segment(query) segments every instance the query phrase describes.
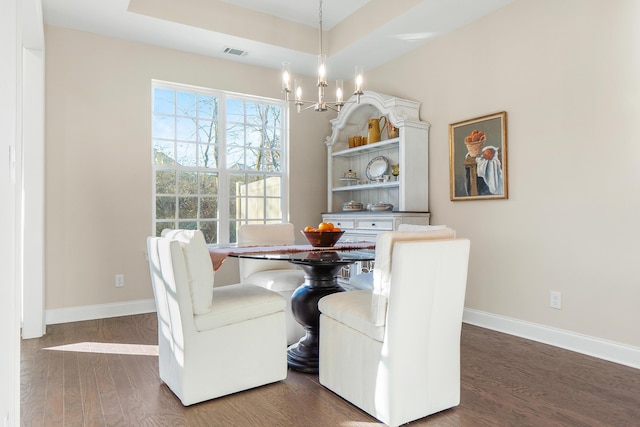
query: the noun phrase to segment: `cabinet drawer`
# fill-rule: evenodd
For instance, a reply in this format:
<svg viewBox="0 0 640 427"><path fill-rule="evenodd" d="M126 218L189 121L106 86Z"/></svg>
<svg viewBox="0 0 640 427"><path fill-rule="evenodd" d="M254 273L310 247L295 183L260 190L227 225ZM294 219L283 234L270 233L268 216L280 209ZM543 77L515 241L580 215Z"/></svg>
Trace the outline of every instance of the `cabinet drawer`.
<svg viewBox="0 0 640 427"><path fill-rule="evenodd" d="M382 230L380 231L389 230L393 230L393 220L376 220L372 219L370 220L360 220L356 221L356 229L361 230Z"/></svg>
<svg viewBox="0 0 640 427"><path fill-rule="evenodd" d="M333 221L334 226L342 229L347 230L354 229L355 227L355 222L352 220L346 220L338 219Z"/></svg>

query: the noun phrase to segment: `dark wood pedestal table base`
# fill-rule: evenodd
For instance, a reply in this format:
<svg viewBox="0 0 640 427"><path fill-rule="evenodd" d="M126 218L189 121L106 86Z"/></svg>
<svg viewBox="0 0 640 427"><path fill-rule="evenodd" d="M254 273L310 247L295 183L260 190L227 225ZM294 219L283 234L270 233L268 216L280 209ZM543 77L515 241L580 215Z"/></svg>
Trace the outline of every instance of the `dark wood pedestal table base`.
<svg viewBox="0 0 640 427"><path fill-rule="evenodd" d="M235 256L258 259L284 260L300 266L305 270L305 282L295 290L291 298L292 310L294 317L305 329L305 336L296 343L289 346L287 353L287 360L290 368L301 372L318 373L319 341L319 316L318 301L324 296L334 293L344 291L337 283L337 275L342 267L358 261L370 261L375 259L375 252L371 250L330 250L328 251L313 251L309 252L241 254Z"/></svg>
<svg viewBox="0 0 640 427"><path fill-rule="evenodd" d="M289 346L287 358L289 367L298 371L313 373L317 373L319 364L319 321L320 313L318 307L318 301L323 297L330 294L345 291L337 284L337 276L342 267L358 261L370 260L374 259L374 251L327 251L292 254L288 262L301 266L305 272L305 283L296 289L291 297L292 311L295 318L303 327L307 333L299 342Z"/></svg>
<svg viewBox="0 0 640 427"><path fill-rule="evenodd" d="M305 272L305 283L295 290L291 298L291 306L294 317L305 329L305 336L296 343L289 346L287 353L288 365L293 369L300 371L313 373L318 371L319 362L318 358L319 352L319 317L318 302L322 297L334 293L344 291L337 283L336 277L343 266L351 263L354 261L343 261L339 259L325 264L318 262L308 263L304 260L291 260L290 262L301 266ZM321 252L317 255L335 255L329 252L325 253Z"/></svg>

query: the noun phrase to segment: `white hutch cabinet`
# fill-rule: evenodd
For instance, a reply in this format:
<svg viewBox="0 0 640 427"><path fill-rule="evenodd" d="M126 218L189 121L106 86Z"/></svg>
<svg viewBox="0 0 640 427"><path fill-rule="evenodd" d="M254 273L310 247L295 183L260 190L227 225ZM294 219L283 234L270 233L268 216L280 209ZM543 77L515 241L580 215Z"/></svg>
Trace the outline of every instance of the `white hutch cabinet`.
<svg viewBox="0 0 640 427"><path fill-rule="evenodd" d="M361 95L360 104L347 103L332 122L332 133L326 140L328 151L328 211L322 214L323 222L330 222L346 231L341 241L374 240L378 232L397 229L400 223L429 225L428 200L428 136L429 124L419 120L419 103L369 91ZM349 149L349 136L367 136L369 119L385 116L387 120L399 129L399 136L389 139L387 127L381 132L381 141ZM391 176L391 165L399 164L399 176L384 182L371 181L367 177L367 169L371 163L376 173L380 172L380 166L388 163L389 167L383 174ZM367 211L367 204L393 204L393 211ZM362 203L364 211L343 211L343 204L351 201ZM356 174L357 179L345 179L348 171Z"/></svg>

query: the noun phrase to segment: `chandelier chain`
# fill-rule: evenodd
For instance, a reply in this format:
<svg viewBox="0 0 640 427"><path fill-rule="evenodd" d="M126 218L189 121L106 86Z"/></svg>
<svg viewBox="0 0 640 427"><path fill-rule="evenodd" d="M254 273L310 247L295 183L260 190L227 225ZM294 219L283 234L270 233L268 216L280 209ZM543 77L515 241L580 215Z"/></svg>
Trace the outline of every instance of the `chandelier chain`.
<svg viewBox="0 0 640 427"><path fill-rule="evenodd" d="M320 0L319 3L319 30L320 34L319 41L320 45L319 46L319 53L322 54L323 52L323 25L322 4L322 0Z"/></svg>

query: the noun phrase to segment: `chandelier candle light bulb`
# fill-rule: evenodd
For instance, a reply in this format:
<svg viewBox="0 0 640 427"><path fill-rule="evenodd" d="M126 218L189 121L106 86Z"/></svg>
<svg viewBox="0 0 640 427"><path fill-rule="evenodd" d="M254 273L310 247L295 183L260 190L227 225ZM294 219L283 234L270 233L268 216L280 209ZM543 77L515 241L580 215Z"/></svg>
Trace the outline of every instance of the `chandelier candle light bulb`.
<svg viewBox="0 0 640 427"><path fill-rule="evenodd" d="M358 95L358 96L363 94L363 75L364 73L363 68L360 64L355 67L355 88L354 95Z"/></svg>
<svg viewBox="0 0 640 427"><path fill-rule="evenodd" d="M326 65L325 66L326 58L326 54L322 54L318 55L318 80L317 85L320 86L327 86Z"/></svg>
<svg viewBox="0 0 640 427"><path fill-rule="evenodd" d="M343 80L336 80L336 104L339 108L340 107L344 105L343 92Z"/></svg>
<svg viewBox="0 0 640 427"><path fill-rule="evenodd" d="M285 96L289 96L288 95L291 91L291 79L290 64L287 62L283 62L282 65L282 91L285 92Z"/></svg>
<svg viewBox="0 0 640 427"><path fill-rule="evenodd" d="M302 81L300 78L296 78L295 80L294 78L295 98L295 104L297 107L297 111L300 112L301 110L301 106L303 105L302 96Z"/></svg>

